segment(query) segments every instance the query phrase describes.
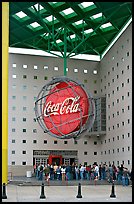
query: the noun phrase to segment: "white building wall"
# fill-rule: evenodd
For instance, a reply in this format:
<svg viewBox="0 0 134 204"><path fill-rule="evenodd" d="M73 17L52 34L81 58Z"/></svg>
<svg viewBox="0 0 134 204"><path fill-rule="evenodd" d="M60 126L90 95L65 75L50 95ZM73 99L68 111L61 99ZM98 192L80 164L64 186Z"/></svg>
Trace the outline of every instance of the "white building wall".
<svg viewBox="0 0 134 204"><path fill-rule="evenodd" d="M119 160L119 166L124 160L124 164L130 169L132 164L132 134L131 130L132 126L132 72L132 30L131 25L122 35L105 56L101 62L94 62L86 60L67 59L67 65L68 69L67 76L84 84L87 91L89 91L94 97L102 95L102 96L106 95L107 101L107 132L106 136L94 137L85 136L79 139L75 145L73 139L67 140L67 144L64 144L64 140L57 139L52 137L47 134L44 134L38 123L34 121L35 116L34 107L35 98L43 86L51 80L53 76L62 76L63 74L64 64L63 59L52 57L37 56L9 53L9 98L8 121L9 125L8 132L9 137L8 159L9 171L12 171L14 175L25 175L26 171L33 168L33 150L78 150L78 163L82 163L87 162L87 164L91 164L95 161L99 162L106 162L106 163L115 161L115 165L117 165ZM93 75L93 69L98 69L98 75ZM59 68L58 72L54 70L55 66ZM33 133L33 129L37 129L37 133ZM78 69L78 72L74 73L74 69ZM117 97L121 101L117 104ZM117 123L119 123L121 127L117 128ZM54 144L54 140L57 140L58 144ZM33 69L35 64L38 69ZM27 118L25 123L22 118ZM27 65L27 68L23 68L23 65ZM48 66L48 69L44 69L44 66ZM124 87L120 87L122 83L124 83ZM119 91L115 90L119 85ZM44 140L47 140L47 144L44 144ZM113 112L115 114L114 119L112 116ZM123 107L125 112L121 113ZM112 67L114 67L115 71L112 71ZM86 68L87 73L83 73ZM14 74L17 78L12 78ZM97 89L97 94L93 93ZM124 95L124 100L120 99ZM117 116L117 111L119 111L119 116ZM125 126L122 126L122 122L124 122ZM119 153L117 153L117 148L119 148ZM129 83L126 82L129 77ZM130 124L128 124L128 119L130 120ZM124 139L121 138L124 133ZM115 105L111 106L114 101ZM25 154L21 153L26 150ZM25 165L21 164L26 161ZM125 61L121 61L123 57ZM12 66L16 63L16 67ZM130 69L126 69L128 65ZM25 74L27 78L23 78ZM117 75L119 75L119 79L117 79ZM33 78L37 75L37 79ZM47 80L43 78L47 76ZM27 89L23 89L25 85ZM22 131L26 128L26 132ZM117 136L119 136L119 140L117 140ZM22 142L26 139L26 143ZM32 143L35 139L36 143ZM83 143L87 140L87 144ZM94 144L95 140L98 144ZM124 148L124 152L122 152L122 148ZM88 155L84 155L86 151ZM97 151L97 155L93 154ZM128 164L128 160L130 160L130 164ZM129 51L129 56L126 55ZM128 110L128 105L131 110ZM128 146L131 149L128 151ZM129 98L127 95L129 91ZM114 148L115 153L112 152ZM117 62L119 63L117 68ZM108 152L110 149L110 155Z"/></svg>
<svg viewBox="0 0 134 204"><path fill-rule="evenodd" d="M119 165L122 163L130 169L132 165L132 24L127 29L109 51L102 60L100 64L100 87L101 93L106 95L107 107L106 106L107 118L106 122L107 124L107 132L106 137L101 140L102 145L101 150L101 155L102 161L111 162L115 161L115 165ZM118 126L119 123L119 128Z"/></svg>

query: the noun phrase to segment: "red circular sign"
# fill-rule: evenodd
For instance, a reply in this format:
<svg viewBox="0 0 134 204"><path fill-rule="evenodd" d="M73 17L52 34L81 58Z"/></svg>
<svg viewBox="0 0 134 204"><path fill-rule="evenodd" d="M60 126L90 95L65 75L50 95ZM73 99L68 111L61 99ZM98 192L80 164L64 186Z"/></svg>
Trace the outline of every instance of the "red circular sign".
<svg viewBox="0 0 134 204"><path fill-rule="evenodd" d="M54 134L58 136L66 135L75 131L79 130L80 126L85 124L88 118L89 106L88 96L87 95L83 88L79 85L71 81L67 82L62 82L58 83L55 87L51 89L49 93L46 97L45 103L43 109L44 122L49 131Z"/></svg>

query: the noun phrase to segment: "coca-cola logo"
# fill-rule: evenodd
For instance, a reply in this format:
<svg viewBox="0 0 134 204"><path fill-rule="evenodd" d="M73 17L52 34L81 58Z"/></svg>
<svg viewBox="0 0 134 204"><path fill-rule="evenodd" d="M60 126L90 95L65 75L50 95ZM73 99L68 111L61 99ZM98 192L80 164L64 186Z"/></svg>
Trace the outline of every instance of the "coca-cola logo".
<svg viewBox="0 0 134 204"><path fill-rule="evenodd" d="M84 89L80 86L71 81L67 82L60 82L53 87L49 92L49 93L46 97L45 103L43 109L43 118L45 125L50 132L55 135L60 136L66 135L75 131L79 130L80 126L86 123L88 117L89 105L88 97Z"/></svg>
<svg viewBox="0 0 134 204"><path fill-rule="evenodd" d="M56 103L56 104L51 101L49 101L46 105L44 109L44 116L47 117L51 115L61 115L71 113L75 113L79 111L80 111L79 104L80 103L77 103L80 98L80 96L76 96L75 98L73 97L66 98L63 102L59 103Z"/></svg>

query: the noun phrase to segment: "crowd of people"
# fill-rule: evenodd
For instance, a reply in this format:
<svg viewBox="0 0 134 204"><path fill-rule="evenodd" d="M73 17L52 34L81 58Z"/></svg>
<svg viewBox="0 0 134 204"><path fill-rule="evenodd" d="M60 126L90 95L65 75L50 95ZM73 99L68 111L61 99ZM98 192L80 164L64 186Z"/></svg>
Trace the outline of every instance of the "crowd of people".
<svg viewBox="0 0 134 204"><path fill-rule="evenodd" d="M105 164L99 164L98 166L97 162L93 162L95 163L91 165L86 165L80 164L78 165L74 163L71 165L62 164L64 165L57 165L56 163L49 165L51 164L47 164L43 165L43 164L34 165L34 171L35 175L38 180L42 180L44 179L48 181L49 183L49 180L59 180L63 181L74 180L106 180L110 183L111 183L116 180L118 183L124 185L122 186L127 186L129 185L129 181L132 180L132 170L130 171L125 167L124 167L122 163L121 166L117 166L117 167L113 164L111 165L110 163L109 165Z"/></svg>

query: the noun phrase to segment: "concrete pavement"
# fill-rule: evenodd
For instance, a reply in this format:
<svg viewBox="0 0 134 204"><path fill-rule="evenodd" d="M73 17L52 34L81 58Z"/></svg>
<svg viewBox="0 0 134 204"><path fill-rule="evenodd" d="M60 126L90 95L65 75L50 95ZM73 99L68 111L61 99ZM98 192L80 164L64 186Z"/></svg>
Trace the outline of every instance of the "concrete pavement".
<svg viewBox="0 0 134 204"><path fill-rule="evenodd" d="M81 192L82 198L77 198L78 192L78 187L77 185L69 186L71 185L65 186L50 186L44 186L44 194L46 198L44 199L40 199L41 192L42 188L41 186L14 185L10 183L6 185L6 191L7 199L2 199L2 202L132 202L132 187L131 185L127 186L117 185L114 186L114 192L116 196L116 198L110 198L110 197L112 190L112 185L81 185Z"/></svg>

